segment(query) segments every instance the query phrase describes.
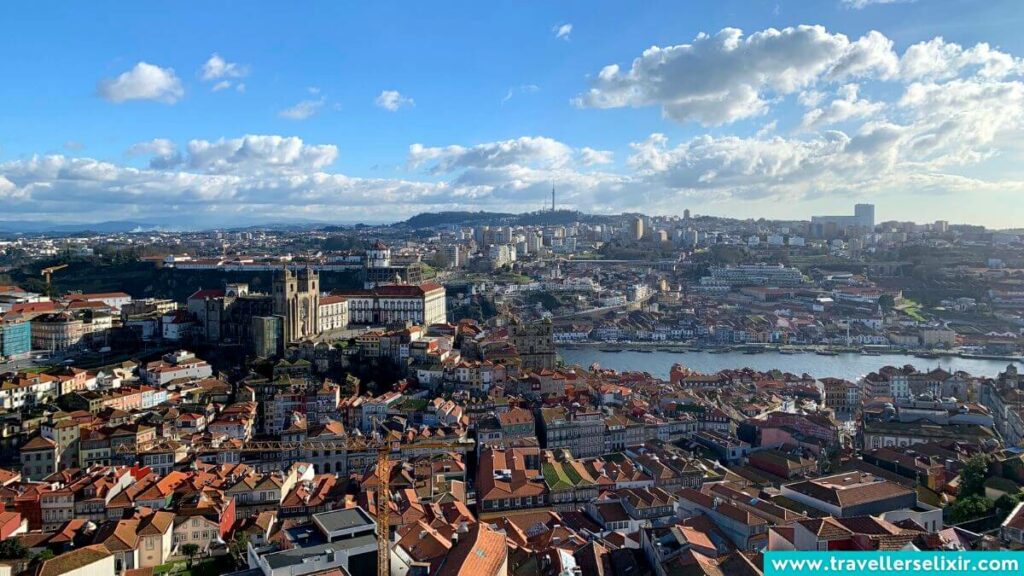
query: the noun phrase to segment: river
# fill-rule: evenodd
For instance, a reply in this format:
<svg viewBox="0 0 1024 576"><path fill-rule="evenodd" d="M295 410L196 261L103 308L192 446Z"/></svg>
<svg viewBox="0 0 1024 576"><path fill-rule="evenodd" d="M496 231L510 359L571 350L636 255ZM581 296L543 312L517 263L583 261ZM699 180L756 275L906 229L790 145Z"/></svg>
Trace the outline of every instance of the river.
<svg viewBox="0 0 1024 576"><path fill-rule="evenodd" d="M810 353L790 354L786 355L775 352L766 352L758 354L744 354L740 351L714 354L706 352L672 352L656 351L647 353L624 350L620 352L603 352L593 347L582 347L578 349L559 349L559 356L568 364L579 364L587 368L596 361L601 367L624 371L645 371L655 376L667 379L671 366L677 362L699 372L711 373L724 369L736 369L748 367L761 371L776 369L796 374L806 373L816 377L835 377L853 380L887 365L900 366L910 364L921 370L929 370L938 367L951 371L963 370L973 375L993 377L1005 370L1010 361L1004 360L967 359L956 357L945 357L938 359L927 359L901 354L884 354L876 357L858 354L840 354L832 357Z"/></svg>

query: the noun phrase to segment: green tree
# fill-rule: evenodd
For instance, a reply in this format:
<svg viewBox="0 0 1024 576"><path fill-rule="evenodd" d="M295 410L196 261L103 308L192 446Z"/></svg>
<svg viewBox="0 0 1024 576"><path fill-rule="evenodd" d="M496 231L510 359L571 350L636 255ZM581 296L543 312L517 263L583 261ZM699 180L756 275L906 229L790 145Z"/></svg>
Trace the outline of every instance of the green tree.
<svg viewBox="0 0 1024 576"><path fill-rule="evenodd" d="M950 522L957 524L983 517L987 515L992 511L994 504L990 499L975 495L960 499L947 509L947 515Z"/></svg>
<svg viewBox="0 0 1024 576"><path fill-rule="evenodd" d="M51 559L55 557L55 555L53 551L49 549L45 549L35 555L35 559L42 561L46 561Z"/></svg>
<svg viewBox="0 0 1024 576"><path fill-rule="evenodd" d="M235 561L236 566L240 567L247 567L247 560L246 562L248 540L247 536L242 532L238 532L234 536L229 545L229 551Z"/></svg>
<svg viewBox="0 0 1024 576"><path fill-rule="evenodd" d="M984 494L984 483L987 475L988 465L988 461L984 455L979 454L972 457L968 460L960 474L960 482L959 497L962 498L968 496Z"/></svg>
<svg viewBox="0 0 1024 576"><path fill-rule="evenodd" d="M0 542L0 559L19 559L26 558L28 554L28 551L17 538L11 537Z"/></svg>
<svg viewBox="0 0 1024 576"><path fill-rule="evenodd" d="M193 567L192 566L193 560L195 556L199 553L199 545L192 543L187 543L181 546L181 551L188 559L187 563L189 568Z"/></svg>
<svg viewBox="0 0 1024 576"><path fill-rule="evenodd" d="M888 313L895 307L895 300L893 296L889 294L884 294L879 297L878 302L883 312Z"/></svg>
<svg viewBox="0 0 1024 576"><path fill-rule="evenodd" d="M1009 515L1018 504L1022 501L1024 501L1024 493L1019 492L1014 494L1005 494L999 497L995 502L995 511L997 515L1003 518Z"/></svg>

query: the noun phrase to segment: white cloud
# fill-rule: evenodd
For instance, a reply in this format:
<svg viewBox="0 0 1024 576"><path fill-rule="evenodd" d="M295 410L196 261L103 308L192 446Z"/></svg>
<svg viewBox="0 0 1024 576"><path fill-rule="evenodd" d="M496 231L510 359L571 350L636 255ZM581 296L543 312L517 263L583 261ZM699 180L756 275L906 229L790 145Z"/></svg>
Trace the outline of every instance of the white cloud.
<svg viewBox="0 0 1024 576"><path fill-rule="evenodd" d="M570 39L570 35L573 29L573 25L570 23L565 23L563 24L557 25L552 28L552 31L555 35L555 39L563 39L567 41Z"/></svg>
<svg viewBox="0 0 1024 576"><path fill-rule="evenodd" d="M223 80L218 82L212 87L211 91L216 92L226 89L232 88L232 82L228 80ZM245 86L240 84L239 86Z"/></svg>
<svg viewBox="0 0 1024 576"><path fill-rule="evenodd" d="M911 3L917 0L841 0L842 4L850 8L859 10L872 5L882 5L888 4Z"/></svg>
<svg viewBox="0 0 1024 576"><path fill-rule="evenodd" d="M874 116L885 108L885 104L864 99L858 97L859 86L855 84L847 84L837 89L837 98L833 99L827 106L808 110L804 115L801 122L803 128L807 128L830 125L855 120L870 118Z"/></svg>
<svg viewBox="0 0 1024 576"><path fill-rule="evenodd" d="M182 157L174 143L167 139L158 138L145 142L140 142L130 146L126 152L127 156L151 156L150 163L150 167L160 169L168 168L176 166L182 163Z"/></svg>
<svg viewBox="0 0 1024 576"><path fill-rule="evenodd" d="M580 162L585 166L589 166L609 164L613 163L613 152L604 150L598 150L588 147L584 147L580 149L578 154Z"/></svg>
<svg viewBox="0 0 1024 576"><path fill-rule="evenodd" d="M884 104L860 99L857 85L845 85L838 90L838 97L804 115L803 124L807 129L866 118L866 122L848 131L824 130L798 137L771 136L767 132L751 137L701 135L673 147L663 134L653 134L645 141L633 143L628 165L651 186L663 186L681 193L696 193L747 198L781 197L798 198L824 194L877 193L898 190L906 192L941 191L945 185L949 192L971 193L971 183L988 190L999 189L998 176L988 181L964 176L949 170L973 166L999 153L1024 132L1024 83L965 78L943 83L917 83L909 85L898 102L892 105L893 120L876 119ZM1006 190L1020 189L1020 181L1005 181Z"/></svg>
<svg viewBox="0 0 1024 576"><path fill-rule="evenodd" d="M900 76L906 80L941 80L954 78L966 69L974 70L978 76L991 79L1000 79L1012 75L1024 74L1024 60L992 48L985 42L966 49L956 43L947 43L941 36L930 40L912 45L905 52L900 61Z"/></svg>
<svg viewBox="0 0 1024 576"><path fill-rule="evenodd" d="M309 118L316 114L323 107L326 102L324 96L316 99L309 99L303 100L296 104L279 112L278 116L293 120L304 120Z"/></svg>
<svg viewBox="0 0 1024 576"><path fill-rule="evenodd" d="M899 59L893 49L894 42L881 33L872 30L848 46L844 53L832 66L828 73L829 79L840 80L859 77L875 77L883 79L895 78L899 71Z"/></svg>
<svg viewBox="0 0 1024 576"><path fill-rule="evenodd" d="M616 64L604 67L592 82L592 89L574 99L574 103L583 107L604 108L660 106L665 116L680 122L697 121L707 125L717 125L764 114L770 105L765 95L786 95L811 87L823 77L839 80L850 77L887 76L895 72L895 56L891 52L891 44L881 34L871 33L853 43L844 35L830 33L820 26L799 26L781 30L769 29L746 36L739 29L727 28L712 36L700 33L691 44L649 48L634 60L629 70L624 71Z"/></svg>
<svg viewBox="0 0 1024 576"><path fill-rule="evenodd" d="M1019 140L1024 129L1024 83L1018 81L998 82L980 79L959 79L943 83L916 83L909 85L897 105L909 116L906 157L912 161L927 163L933 167L974 164L999 152L1004 138L1015 138Z"/></svg>
<svg viewBox="0 0 1024 576"><path fill-rule="evenodd" d="M55 154L0 162L0 197L10 214L62 214L106 218L112 205L127 216L162 218L175 210L187 216L206 213L217 224L245 216L391 220L423 210L456 209L528 210L546 203L553 183L563 205L598 212L630 210L642 205L649 212L677 212L681 200L707 202L730 198L774 202L809 198L948 194L978 207L982 196L1013 202L1024 192L1024 182L1014 179L1024 133L1024 86L1019 59L982 44L966 48L937 39L911 46L898 59L889 40L874 32L854 40L813 27L745 35L727 30L714 37L702 36L691 45L649 49L624 73L614 65L602 71L583 105L662 107L670 118L715 123L766 113L785 97L802 107L803 118L770 115L744 127L743 137L724 130L673 141L660 133L630 144L630 154L619 164L610 150L571 145L545 136L526 136L491 142L408 146L408 168L428 174L410 179L352 177L330 171L340 151L331 144L309 144L296 137L261 135L191 141L180 147L162 138L136 144L127 153L148 158L147 168ZM330 101L313 87L306 102L281 113L284 117L308 118ZM518 86L512 94L532 91Z"/></svg>
<svg viewBox="0 0 1024 576"><path fill-rule="evenodd" d="M517 139L480 144L469 148L456 145L444 147L425 147L420 144L413 144L409 150L409 163L413 168L433 162L432 173L449 173L464 169L483 169L502 168L512 166L535 166L549 168L556 168L568 165L572 158L573 152L572 148L561 142L545 137L521 137Z"/></svg>
<svg viewBox="0 0 1024 576"><path fill-rule="evenodd" d="M509 88L506 94L501 101L501 105L503 105L510 100L517 94L532 94L537 92L540 90L539 86L532 84L525 84Z"/></svg>
<svg viewBox="0 0 1024 576"><path fill-rule="evenodd" d="M101 80L98 85L98 93L106 100L115 103L121 103L132 100L150 100L169 104L173 104L183 97L184 91L180 80L172 68L164 68L144 62L139 62L130 70L112 79Z"/></svg>
<svg viewBox="0 0 1024 576"><path fill-rule="evenodd" d="M4 176L0 174L0 198L4 198L13 197L14 193L17 191L17 187L8 179Z"/></svg>
<svg viewBox="0 0 1024 576"><path fill-rule="evenodd" d="M403 107L410 107L416 105L413 99L405 96L394 90L384 90L375 98L375 105L389 111L394 112Z"/></svg>
<svg viewBox="0 0 1024 576"><path fill-rule="evenodd" d="M299 137L285 137L274 135L248 135L241 138L229 139L221 139L214 142L203 140L191 140L187 146L187 162L190 167L204 172L217 174L243 172L252 174L272 171L321 170L334 162L338 154L337 146L331 145L315 145L305 144Z"/></svg>
<svg viewBox="0 0 1024 576"><path fill-rule="evenodd" d="M817 106L824 100L826 96L823 92L816 90L801 91L797 98L798 102L803 106L812 108Z"/></svg>
<svg viewBox="0 0 1024 576"><path fill-rule="evenodd" d="M210 81L228 78L240 78L248 75L248 67L227 61L217 54L213 53L204 65L201 71L201 78L205 81Z"/></svg>

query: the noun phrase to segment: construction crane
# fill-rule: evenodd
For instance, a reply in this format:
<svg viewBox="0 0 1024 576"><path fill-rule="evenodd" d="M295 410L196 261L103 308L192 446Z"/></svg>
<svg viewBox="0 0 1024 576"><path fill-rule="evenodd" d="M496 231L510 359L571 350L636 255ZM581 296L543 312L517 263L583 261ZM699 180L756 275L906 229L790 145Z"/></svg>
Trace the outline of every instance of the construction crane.
<svg viewBox="0 0 1024 576"><path fill-rule="evenodd" d="M392 464L390 460L391 446L386 442L381 442L378 448L378 460L376 468L378 483L376 501L377 507L376 528L378 576L390 576L390 528L389 524L390 514L390 475Z"/></svg>
<svg viewBox="0 0 1024 576"><path fill-rule="evenodd" d="M377 486L376 507L377 511L376 524L376 530L378 553L378 576L390 576L390 528L389 524L391 495L390 490L390 474L393 463L390 458L393 449L389 441L382 441L377 445L378 459L376 468L377 478ZM473 445L473 441L445 440L416 442L411 445L412 448L425 450L462 451Z"/></svg>
<svg viewBox="0 0 1024 576"><path fill-rule="evenodd" d="M378 576L390 576L390 474L394 463L391 458L392 453L405 453L409 456L435 456L440 453L455 452L463 453L472 449L475 443L468 439L431 440L402 443L396 438L381 434L379 439L370 439L356 447L348 437L319 440L282 441L278 440L250 440L234 446L224 446L206 441L189 443L192 452L221 452L226 451L256 453L283 453L294 450L370 450L375 449L377 453L376 474L378 483L376 498L376 531L378 551ZM163 444L155 444L141 449L131 443L122 443L113 451L120 455L136 454L162 448Z"/></svg>
<svg viewBox="0 0 1024 576"><path fill-rule="evenodd" d="M60 270L67 268L69 264L62 264L58 265L49 267L42 269L40 274L45 277L46 284L47 288L47 295L52 297L52 285L51 287L52 274Z"/></svg>

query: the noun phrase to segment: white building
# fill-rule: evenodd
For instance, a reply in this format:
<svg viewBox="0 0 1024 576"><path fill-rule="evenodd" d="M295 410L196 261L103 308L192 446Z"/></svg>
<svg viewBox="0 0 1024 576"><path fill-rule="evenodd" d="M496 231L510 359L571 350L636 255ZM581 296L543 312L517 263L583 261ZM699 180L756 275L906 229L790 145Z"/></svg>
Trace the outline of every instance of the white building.
<svg viewBox="0 0 1024 576"><path fill-rule="evenodd" d="M171 381L184 378L194 380L209 378L212 374L212 367L205 361L198 358L193 353L182 350L164 355L162 360L150 362L139 370L140 379L147 384L162 386Z"/></svg>
<svg viewBox="0 0 1024 576"><path fill-rule="evenodd" d="M323 296L319 299L318 313L319 317L319 328L321 332L346 328L349 320L348 303L347 299L343 296L331 295Z"/></svg>
<svg viewBox="0 0 1024 576"><path fill-rule="evenodd" d="M410 322L419 325L426 325L446 322L447 316L444 287L436 283L426 283L418 285L386 285L367 290L357 290L337 292L333 295L344 297L348 303L349 322L353 324L376 325Z"/></svg>
<svg viewBox="0 0 1024 576"><path fill-rule="evenodd" d="M102 303L112 309L112 311L119 313L122 307L132 302L132 297L124 292L113 292L109 293L75 294L68 295L67 298L70 302L81 301Z"/></svg>

